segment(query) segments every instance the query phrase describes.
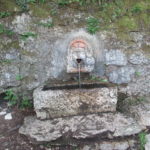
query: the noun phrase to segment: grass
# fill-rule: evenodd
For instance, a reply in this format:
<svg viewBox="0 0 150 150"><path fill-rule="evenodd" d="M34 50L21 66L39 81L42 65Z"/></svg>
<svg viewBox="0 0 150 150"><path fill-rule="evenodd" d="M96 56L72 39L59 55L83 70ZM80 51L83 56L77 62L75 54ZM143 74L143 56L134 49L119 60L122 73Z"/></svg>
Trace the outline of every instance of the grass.
<svg viewBox="0 0 150 150"><path fill-rule="evenodd" d="M26 96L20 96L15 93L12 89L10 89L5 92L5 96L4 99L8 101L8 107L12 107L17 105L20 109L22 109L31 108L33 105L31 100Z"/></svg>
<svg viewBox="0 0 150 150"><path fill-rule="evenodd" d="M14 33L11 29L7 29L3 24L0 24L0 34L5 34L9 36L13 35Z"/></svg>
<svg viewBox="0 0 150 150"><path fill-rule="evenodd" d="M33 38L37 37L37 34L36 34L32 32L26 32L22 34L21 33L21 38L22 40L26 40L30 37L34 37Z"/></svg>
<svg viewBox="0 0 150 150"><path fill-rule="evenodd" d="M146 134L147 133L143 132L138 135L140 144L140 150L145 150L145 145L147 141L146 140Z"/></svg>
<svg viewBox="0 0 150 150"><path fill-rule="evenodd" d="M22 98L19 108L24 109L28 108L32 108L33 105L31 101L28 97L27 98L26 96Z"/></svg>
<svg viewBox="0 0 150 150"><path fill-rule="evenodd" d="M107 79L103 79L96 76L92 76L88 79L90 80L102 82L103 82L105 83L109 81Z"/></svg>
<svg viewBox="0 0 150 150"><path fill-rule="evenodd" d="M48 27L49 28L54 26L54 25L52 21L49 21L45 22L41 22L37 24L44 27Z"/></svg>
<svg viewBox="0 0 150 150"><path fill-rule="evenodd" d="M94 34L98 31L100 27L99 24L99 20L98 19L93 17L89 17L87 20L87 30L90 34Z"/></svg>
<svg viewBox="0 0 150 150"><path fill-rule="evenodd" d="M8 100L8 106L11 106L9 107L16 105L18 101L18 98L14 91L11 89L10 89L6 91L5 94L6 96L3 98L6 100Z"/></svg>
<svg viewBox="0 0 150 150"><path fill-rule="evenodd" d="M9 12L0 12L0 19L3 18L10 16L12 14Z"/></svg>

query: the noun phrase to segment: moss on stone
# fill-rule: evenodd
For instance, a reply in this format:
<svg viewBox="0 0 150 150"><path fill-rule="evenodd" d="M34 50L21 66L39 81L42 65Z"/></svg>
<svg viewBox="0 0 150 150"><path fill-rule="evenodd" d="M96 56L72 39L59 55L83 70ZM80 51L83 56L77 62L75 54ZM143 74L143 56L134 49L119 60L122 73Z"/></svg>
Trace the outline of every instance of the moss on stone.
<svg viewBox="0 0 150 150"><path fill-rule="evenodd" d="M118 39L122 41L126 41L128 44L132 44L133 39L131 38L133 37L131 37L129 32L124 32L120 31L122 32L117 31L116 34Z"/></svg>
<svg viewBox="0 0 150 150"><path fill-rule="evenodd" d="M19 11L19 7L16 5L15 0L0 0L0 11L8 12L8 11L12 12L17 11Z"/></svg>
<svg viewBox="0 0 150 150"><path fill-rule="evenodd" d="M124 30L128 31L137 30L138 26L135 19L136 18L125 16L118 21L118 26L120 30Z"/></svg>
<svg viewBox="0 0 150 150"><path fill-rule="evenodd" d="M42 5L31 4L29 7L31 11L33 16L41 18L47 18L50 14L50 10L46 7L48 6Z"/></svg>
<svg viewBox="0 0 150 150"><path fill-rule="evenodd" d="M21 49L21 54L27 56L32 56L30 57L36 56L36 53L35 52L31 52L23 49L22 51Z"/></svg>

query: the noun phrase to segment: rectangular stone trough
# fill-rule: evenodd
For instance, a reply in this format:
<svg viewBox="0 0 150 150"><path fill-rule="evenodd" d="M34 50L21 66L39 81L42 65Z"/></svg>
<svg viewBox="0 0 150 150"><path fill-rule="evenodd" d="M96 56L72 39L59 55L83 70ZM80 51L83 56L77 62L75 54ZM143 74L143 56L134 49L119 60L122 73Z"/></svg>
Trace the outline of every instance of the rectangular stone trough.
<svg viewBox="0 0 150 150"><path fill-rule="evenodd" d="M98 87L86 88L78 89L80 88L75 89L75 88L70 89L66 88L62 89L55 87L47 89L43 89L43 87L36 89L33 94L34 100L34 107L38 118L41 119L45 119L62 117L67 116L79 115L102 112L112 112L116 111L117 97L117 88L115 87Z"/></svg>

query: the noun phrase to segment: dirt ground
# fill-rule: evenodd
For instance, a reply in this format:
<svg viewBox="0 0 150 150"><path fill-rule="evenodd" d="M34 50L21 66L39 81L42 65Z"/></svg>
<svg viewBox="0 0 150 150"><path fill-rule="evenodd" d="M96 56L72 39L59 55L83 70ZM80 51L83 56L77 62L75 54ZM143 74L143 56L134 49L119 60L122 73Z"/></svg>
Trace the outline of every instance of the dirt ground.
<svg viewBox="0 0 150 150"><path fill-rule="evenodd" d="M42 146L44 145L37 145L33 144L24 136L18 133L19 126L20 127L23 123L24 117L29 115L33 115L34 113L35 112L31 109L21 110L16 107L11 109L7 107L7 103L5 102L1 102L0 100L0 110L2 110L6 109L7 114L8 113L10 112L12 115L12 119L10 120L5 120L5 115L0 115L0 150L44 150L46 149Z"/></svg>

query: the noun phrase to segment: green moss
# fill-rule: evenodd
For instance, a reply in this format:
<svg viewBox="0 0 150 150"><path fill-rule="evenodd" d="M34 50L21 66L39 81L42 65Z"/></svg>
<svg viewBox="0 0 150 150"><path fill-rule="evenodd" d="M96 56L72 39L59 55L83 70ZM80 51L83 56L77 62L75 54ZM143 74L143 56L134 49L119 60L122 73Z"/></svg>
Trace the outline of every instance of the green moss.
<svg viewBox="0 0 150 150"><path fill-rule="evenodd" d="M146 53L149 58L150 58L150 46L145 44L146 45L142 45L142 50Z"/></svg>
<svg viewBox="0 0 150 150"><path fill-rule="evenodd" d="M12 47L13 48L16 49L20 49L19 42L20 41L13 41L9 43L5 44L4 45L3 41L0 41L0 47L1 51L10 51Z"/></svg>
<svg viewBox="0 0 150 150"><path fill-rule="evenodd" d="M150 29L150 15L146 14L148 13L144 13L140 15L139 18L141 22L145 27L149 27Z"/></svg>
<svg viewBox="0 0 150 150"><path fill-rule="evenodd" d="M123 18L118 21L118 23L119 29L128 31L135 30L139 27L138 26L135 19L136 18L125 16Z"/></svg>
<svg viewBox="0 0 150 150"><path fill-rule="evenodd" d="M134 13L139 13L148 9L148 3L147 3L143 1L139 2L138 2L132 6L134 7L131 8L131 12Z"/></svg>
<svg viewBox="0 0 150 150"><path fill-rule="evenodd" d="M116 32L117 36L119 40L128 42L128 44L132 44L132 40L133 40L129 33L130 32L121 32L123 31L119 32L120 31Z"/></svg>
<svg viewBox="0 0 150 150"><path fill-rule="evenodd" d="M15 0L0 0L0 11L8 11L6 12L11 11L9 12L19 11L19 7L16 5Z"/></svg>
<svg viewBox="0 0 150 150"><path fill-rule="evenodd" d="M50 11L47 7L47 6L40 4L42 5L38 5L32 4L29 6L31 11L32 11L33 16L35 16L41 18L46 18L50 15Z"/></svg>

